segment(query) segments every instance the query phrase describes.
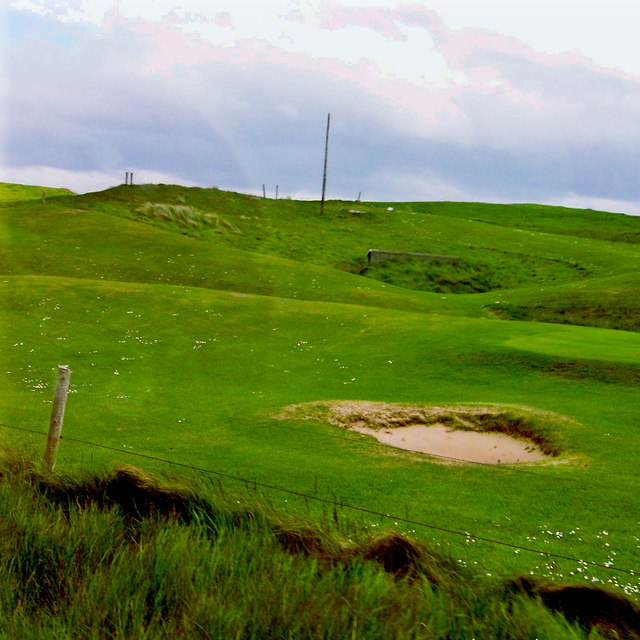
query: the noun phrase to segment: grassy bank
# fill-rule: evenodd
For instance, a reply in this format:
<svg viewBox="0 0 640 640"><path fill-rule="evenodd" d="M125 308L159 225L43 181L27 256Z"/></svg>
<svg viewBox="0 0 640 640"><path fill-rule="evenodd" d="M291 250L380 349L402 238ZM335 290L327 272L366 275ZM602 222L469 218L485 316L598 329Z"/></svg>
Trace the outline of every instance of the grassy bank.
<svg viewBox="0 0 640 640"><path fill-rule="evenodd" d="M0 464L0 496L2 543L0 554L0 632L2 636L38 640L57 638L186 638L304 639L327 638L407 639L536 638L553 640L611 637L635 637L640 630L636 605L618 593L593 588L537 582L529 576L478 577L459 563L423 543L393 531L375 532L344 524L330 515L309 522L277 511L264 497L246 492L224 493L210 487L160 480L130 466L103 474L79 477L42 475L28 459L6 451Z"/></svg>

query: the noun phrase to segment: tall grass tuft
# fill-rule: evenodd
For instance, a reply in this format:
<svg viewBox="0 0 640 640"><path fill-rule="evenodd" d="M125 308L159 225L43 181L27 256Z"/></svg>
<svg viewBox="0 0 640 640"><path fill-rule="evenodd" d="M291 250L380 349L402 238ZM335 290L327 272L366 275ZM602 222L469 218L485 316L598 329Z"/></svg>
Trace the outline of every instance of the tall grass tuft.
<svg viewBox="0 0 640 640"><path fill-rule="evenodd" d="M192 206L180 204L156 203L146 202L136 210L138 215L145 218L171 223L180 227L189 229L198 230L209 228L219 231L225 230L234 231L235 227L230 223L220 216L214 213L204 213L199 211Z"/></svg>
<svg viewBox="0 0 640 640"><path fill-rule="evenodd" d="M545 593L558 593L531 581L488 580L458 566L456 562L407 537L391 531L373 536L363 530L302 521L291 515L281 514L255 495L214 493L212 489L162 480L129 466L102 476L75 477L43 475L29 459L6 451L0 469L0 637L40 640L58 638L122 639L217 638L268 639L294 638L467 640L473 637L582 639L637 637L633 617L638 611L636 605L615 595L615 600L630 616L623 626L574 615L571 622L543 602ZM604 603L611 595L601 590L588 591Z"/></svg>

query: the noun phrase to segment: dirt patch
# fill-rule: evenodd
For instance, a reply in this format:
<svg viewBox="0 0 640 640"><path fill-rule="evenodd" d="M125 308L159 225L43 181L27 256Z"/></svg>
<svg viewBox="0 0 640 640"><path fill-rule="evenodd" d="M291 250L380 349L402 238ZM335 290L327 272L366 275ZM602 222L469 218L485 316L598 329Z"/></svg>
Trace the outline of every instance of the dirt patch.
<svg viewBox="0 0 640 640"><path fill-rule="evenodd" d="M324 403L311 403L287 407L279 418L315 419L375 437L381 443L407 450L445 458L471 462L496 463L536 462L558 457L561 452L557 430L558 422L568 422L568 418L528 408L505 405L469 405L459 406L409 405L361 401L339 401Z"/></svg>

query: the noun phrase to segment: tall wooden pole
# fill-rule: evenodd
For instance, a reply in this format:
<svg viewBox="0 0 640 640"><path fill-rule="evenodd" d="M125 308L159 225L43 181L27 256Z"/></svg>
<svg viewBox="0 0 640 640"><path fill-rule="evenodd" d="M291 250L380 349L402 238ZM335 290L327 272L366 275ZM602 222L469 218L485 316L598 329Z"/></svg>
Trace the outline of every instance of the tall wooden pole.
<svg viewBox="0 0 640 640"><path fill-rule="evenodd" d="M48 471L53 472L56 463L57 453L60 439L65 408L69 387L71 370L67 365L59 365L56 387L51 416L46 448L43 460L44 465Z"/></svg>
<svg viewBox="0 0 640 640"><path fill-rule="evenodd" d="M322 216L324 213L324 208L326 187L327 169L328 153L329 143L329 139L330 121L331 115L329 112L327 120L326 137L325 145L324 166L323 177L322 194L320 214Z"/></svg>

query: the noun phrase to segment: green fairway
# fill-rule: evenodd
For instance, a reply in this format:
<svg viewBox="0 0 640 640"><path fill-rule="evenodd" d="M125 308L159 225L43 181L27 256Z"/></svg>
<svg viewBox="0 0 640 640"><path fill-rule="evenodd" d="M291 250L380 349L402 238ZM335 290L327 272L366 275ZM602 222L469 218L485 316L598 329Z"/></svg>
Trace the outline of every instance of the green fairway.
<svg viewBox="0 0 640 640"><path fill-rule="evenodd" d="M561 209L444 203L329 203L322 218L316 203L266 200L213 190L144 185L92 194L3 203L1 210L0 305L0 424L39 431L47 428L57 364L69 364L73 373L59 461L60 470L101 467L117 460L164 469L164 463L127 457L131 452L198 467L431 525L435 529L343 510L341 517L402 529L442 547L479 574L516 571L555 577L579 576L640 593L639 577L476 540L480 537L631 571L640 568L637 503L640 438L637 416L640 369L638 246L633 242L640 220L612 214L594 214ZM382 446L373 439L314 419L278 418L283 408L296 403L360 400L418 404L493 404L517 406L541 417L562 453L546 462L506 466L451 463ZM457 272L444 265L385 267L373 275L365 255L371 248L458 256L463 261ZM323 513L325 504L272 491L273 502L296 511ZM42 437L4 428L1 441L42 450ZM460 282L481 282L481 293L470 293ZM111 447L105 450L72 442L73 437Z"/></svg>

